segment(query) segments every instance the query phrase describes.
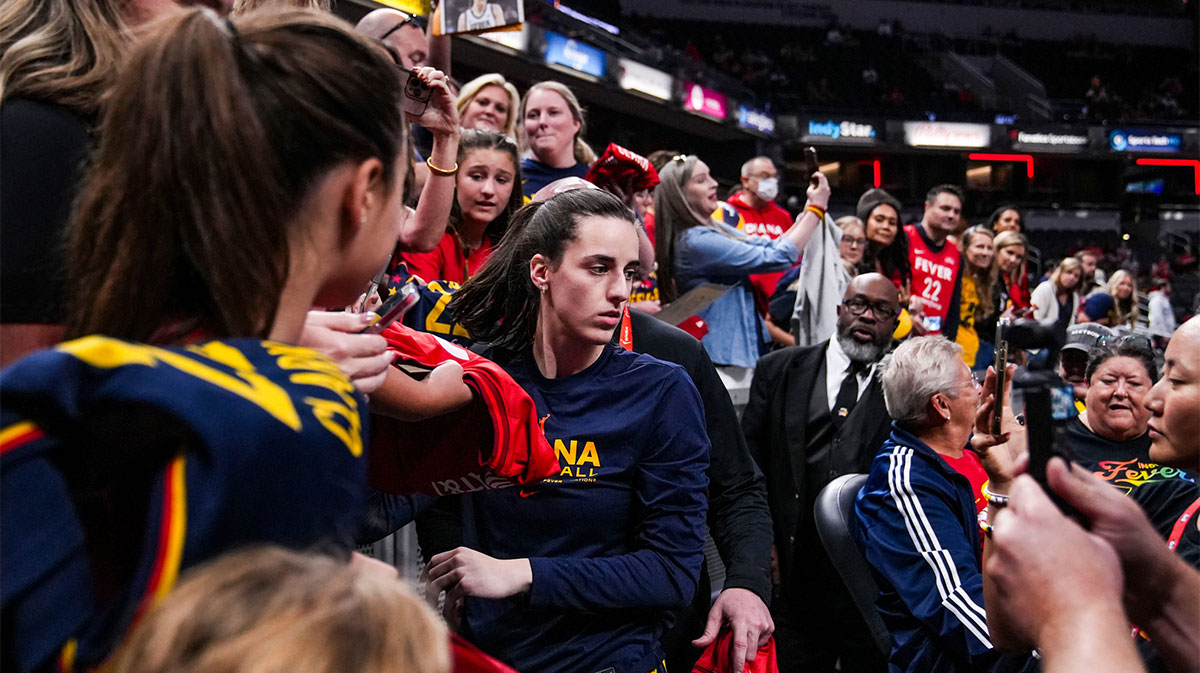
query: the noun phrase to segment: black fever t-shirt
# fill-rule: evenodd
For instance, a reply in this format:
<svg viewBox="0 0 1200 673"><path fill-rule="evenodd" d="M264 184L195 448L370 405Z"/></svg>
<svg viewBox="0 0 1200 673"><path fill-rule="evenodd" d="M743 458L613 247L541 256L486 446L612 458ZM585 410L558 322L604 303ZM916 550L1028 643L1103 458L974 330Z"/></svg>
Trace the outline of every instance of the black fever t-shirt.
<svg viewBox="0 0 1200 673"><path fill-rule="evenodd" d="M1196 482L1196 475L1188 471L1155 463L1149 457L1150 438L1147 433L1128 441L1119 442L1106 439L1090 431L1078 417L1069 421L1068 430L1072 460L1131 497L1140 505L1156 529L1165 540L1172 534L1180 517L1200 495L1200 487ZM1200 534L1194 517L1183 528L1184 533L1176 548L1181 556L1194 567L1200 568Z"/></svg>

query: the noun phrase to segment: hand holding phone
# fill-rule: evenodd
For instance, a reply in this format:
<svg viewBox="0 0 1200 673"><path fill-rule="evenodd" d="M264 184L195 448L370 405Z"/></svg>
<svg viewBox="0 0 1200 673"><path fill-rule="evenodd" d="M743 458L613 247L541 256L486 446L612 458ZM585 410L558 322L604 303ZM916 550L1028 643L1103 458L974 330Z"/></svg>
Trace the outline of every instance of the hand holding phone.
<svg viewBox="0 0 1200 673"><path fill-rule="evenodd" d="M815 176L819 171L819 164L817 155L817 151L814 147L810 146L805 148L803 152L805 161L806 168L809 178L810 184L814 187L818 187L818 182Z"/></svg>
<svg viewBox="0 0 1200 673"><path fill-rule="evenodd" d="M1006 318L1001 318L997 323L995 339L995 366L996 376L995 393L996 397L993 416L991 422L991 434L999 436L1002 432L1002 422L1004 407L1004 391L1007 381L1008 344L1003 335L1003 329L1010 321Z"/></svg>
<svg viewBox="0 0 1200 673"><path fill-rule="evenodd" d="M402 318L419 300L419 294L418 287L415 282L410 281L404 285L385 301L377 313L377 318L359 333L366 334L379 334L392 323Z"/></svg>

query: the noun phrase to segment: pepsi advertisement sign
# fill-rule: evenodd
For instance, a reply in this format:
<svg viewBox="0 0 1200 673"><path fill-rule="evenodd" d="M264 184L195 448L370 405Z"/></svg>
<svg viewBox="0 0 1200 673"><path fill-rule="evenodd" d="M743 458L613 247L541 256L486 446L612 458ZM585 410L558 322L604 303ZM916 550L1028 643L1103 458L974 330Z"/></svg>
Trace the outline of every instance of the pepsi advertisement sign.
<svg viewBox="0 0 1200 673"><path fill-rule="evenodd" d="M1108 139L1109 147L1113 150L1119 152L1144 152L1177 153L1182 150L1183 142L1183 134L1175 133L1154 131L1146 129L1117 129L1109 132Z"/></svg>
<svg viewBox="0 0 1200 673"><path fill-rule="evenodd" d="M606 67L606 54L602 50L553 32L548 31L544 33L546 44L544 58L546 63L564 66L570 69L600 78L604 76Z"/></svg>
<svg viewBox="0 0 1200 673"><path fill-rule="evenodd" d="M848 120L831 120L809 119L805 125L801 127L802 141L812 143L843 143L874 144L879 139L876 125Z"/></svg>

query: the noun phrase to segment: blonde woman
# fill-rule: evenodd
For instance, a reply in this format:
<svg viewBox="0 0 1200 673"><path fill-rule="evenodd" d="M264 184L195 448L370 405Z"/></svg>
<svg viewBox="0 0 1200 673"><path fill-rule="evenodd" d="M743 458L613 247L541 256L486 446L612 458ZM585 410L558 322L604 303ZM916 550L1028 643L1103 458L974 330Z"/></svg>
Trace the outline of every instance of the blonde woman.
<svg viewBox="0 0 1200 673"><path fill-rule="evenodd" d="M499 131L514 139L518 137L517 126L517 119L520 97L515 86L498 73L488 73L472 80L463 86L456 102L456 106L462 128L467 129Z"/></svg>
<svg viewBox="0 0 1200 673"><path fill-rule="evenodd" d="M1031 302L1027 269L1027 257L1028 243L1024 235L1016 231L1005 231L996 234L993 241L995 270L1001 291L1007 295L1013 309L1020 310L1029 308Z"/></svg>
<svg viewBox="0 0 1200 673"><path fill-rule="evenodd" d="M1114 306L1111 312L1113 318L1112 326L1134 326L1138 323L1140 312L1136 280L1126 269L1118 269L1110 278L1107 287L1108 294L1113 298Z"/></svg>
<svg viewBox="0 0 1200 673"><path fill-rule="evenodd" d="M1069 257L1062 260L1054 270L1049 279L1038 286L1031 295L1035 319L1044 322L1055 323L1064 328L1075 324L1080 301L1078 290L1082 274L1082 265L1077 258Z"/></svg>
<svg viewBox="0 0 1200 673"><path fill-rule="evenodd" d="M115 673L233 673L241 671L260 673L447 673L451 670L448 634L441 620L398 579L394 570L367 562L347 562L329 557L266 547L233 552L197 568L136 627L117 657Z"/></svg>
<svg viewBox="0 0 1200 673"><path fill-rule="evenodd" d="M552 81L544 81L535 84L527 91L520 104L521 134L522 149L529 153L521 164L524 195L529 198L547 184L566 177L584 177L597 155L583 139L586 132L586 124L583 110L573 92L563 84Z"/></svg>
<svg viewBox="0 0 1200 673"><path fill-rule="evenodd" d="M990 342L994 336L980 331L980 325L986 321L994 326L994 321L988 321L995 313L997 308L993 293L993 287L996 281L993 262L994 257L993 236L991 230L981 224L966 230L960 240L959 247L964 260L961 291L960 326L955 340L962 348L962 358L974 370L985 370L993 359L994 347Z"/></svg>

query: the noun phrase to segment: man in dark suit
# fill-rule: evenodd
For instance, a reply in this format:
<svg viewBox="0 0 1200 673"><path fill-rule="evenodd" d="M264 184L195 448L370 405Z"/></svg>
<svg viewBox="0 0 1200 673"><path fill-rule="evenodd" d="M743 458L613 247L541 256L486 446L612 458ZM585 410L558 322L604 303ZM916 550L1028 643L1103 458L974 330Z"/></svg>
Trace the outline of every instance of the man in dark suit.
<svg viewBox="0 0 1200 673"><path fill-rule="evenodd" d="M837 334L828 341L811 346L786 348L763 357L757 366L741 424L752 454L765 475L773 524L779 576L772 606L780 672L834 671L839 660L842 673L885 671L887 659L877 648L818 538L812 511L819 490L841 474L867 472L878 447L888 438L890 422L875 368L889 346L899 313L897 288L884 276L873 273L853 278L838 309Z"/></svg>

